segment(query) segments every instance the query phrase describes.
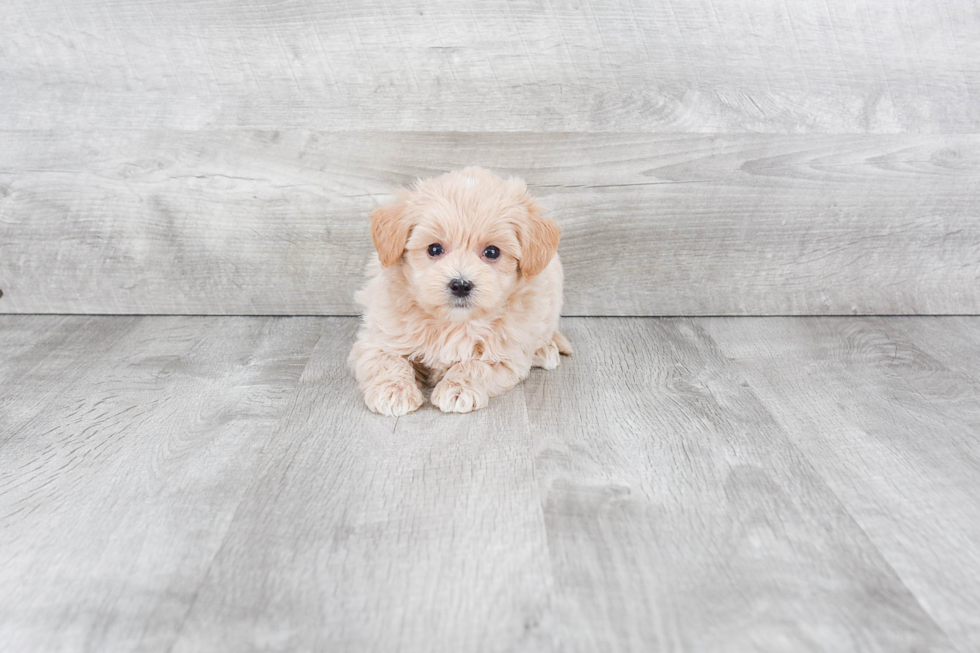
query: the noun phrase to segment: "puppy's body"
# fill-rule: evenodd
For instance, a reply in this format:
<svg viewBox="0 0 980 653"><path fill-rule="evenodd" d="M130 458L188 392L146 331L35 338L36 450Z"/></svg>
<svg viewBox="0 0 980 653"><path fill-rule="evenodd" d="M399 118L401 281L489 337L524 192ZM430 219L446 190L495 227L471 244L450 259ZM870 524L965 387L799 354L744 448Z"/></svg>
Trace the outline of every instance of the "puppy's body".
<svg viewBox="0 0 980 653"><path fill-rule="evenodd" d="M355 301L364 307L364 322L351 361L359 360L361 352L374 348L403 357L414 364L428 384L435 385L454 364L473 359L494 363L506 362L524 377L535 364L552 370L557 364L557 357L547 355L553 348L561 304L562 273L560 261L555 256L546 270L513 295L498 313L462 321L453 321L427 313L415 303L401 269L397 267L382 269L375 261L368 273L372 276L366 287L355 295ZM542 356L541 360L534 358L540 349Z"/></svg>
<svg viewBox="0 0 980 653"><path fill-rule="evenodd" d="M354 298L364 309L364 322L349 360L369 408L381 414L400 415L417 409L424 401L418 382L434 385L431 401L444 412L466 412L486 406L490 397L500 394L525 379L532 365L552 369L559 363L559 353L571 353L569 344L557 329L562 300L562 268L556 251L559 235L556 223L542 216L520 180L504 180L480 169L472 168L421 182L397 201L372 213L372 236L380 257L369 266L369 282Z"/></svg>

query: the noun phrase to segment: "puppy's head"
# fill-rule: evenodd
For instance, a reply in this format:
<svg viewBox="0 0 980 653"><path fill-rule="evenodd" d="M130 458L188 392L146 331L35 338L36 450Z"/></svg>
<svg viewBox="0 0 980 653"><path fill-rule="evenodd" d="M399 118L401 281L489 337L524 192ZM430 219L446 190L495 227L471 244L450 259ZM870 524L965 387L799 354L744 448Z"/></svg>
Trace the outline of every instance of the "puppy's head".
<svg viewBox="0 0 980 653"><path fill-rule="evenodd" d="M411 189L402 192L396 202L378 208L371 216L372 237L383 267L401 266L416 302L430 313L456 321L489 314L501 308L516 289L544 270L556 252L560 236L558 225L544 216L521 180L505 180L479 167L467 169L420 181Z"/></svg>

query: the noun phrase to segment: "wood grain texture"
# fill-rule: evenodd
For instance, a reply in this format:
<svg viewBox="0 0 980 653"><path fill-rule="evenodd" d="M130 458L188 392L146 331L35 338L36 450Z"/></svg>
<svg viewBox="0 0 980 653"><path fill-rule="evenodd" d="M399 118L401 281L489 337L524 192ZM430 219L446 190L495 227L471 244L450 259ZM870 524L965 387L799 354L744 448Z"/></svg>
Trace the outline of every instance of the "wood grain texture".
<svg viewBox="0 0 980 653"><path fill-rule="evenodd" d="M976 376L980 339L978 320L923 318L921 319L712 320L705 323L708 332L745 375L751 389L808 458L929 615L966 651L980 644L980 472L980 386ZM957 350L966 355L952 367L930 353Z"/></svg>
<svg viewBox="0 0 980 653"><path fill-rule="evenodd" d="M980 138L974 135L711 136L624 134L520 134L100 131L4 133L8 145L0 151L0 310L9 313L353 314L352 293L362 282L363 266L372 254L366 215L395 189L417 178L474 163L523 177L566 230L560 250L566 267L566 315L939 314L980 312Z"/></svg>
<svg viewBox="0 0 980 653"><path fill-rule="evenodd" d="M578 348L572 363L551 374L533 374L525 386L555 583L554 620L565 651L665 650L688 651L813 650L842 651L953 650L948 640L810 463L793 438L771 415L705 333L700 320L566 320L562 328Z"/></svg>
<svg viewBox="0 0 980 653"><path fill-rule="evenodd" d="M980 332L976 329L973 317L951 317L940 320L894 319L884 323L898 331L898 337L905 341L911 341L929 357L936 359L941 365L951 372L957 373L963 378L975 380L980 360Z"/></svg>
<svg viewBox="0 0 980 653"><path fill-rule="evenodd" d="M0 322L0 355L2 359L0 372L0 447L26 425L33 421L45 419L43 412L48 403L81 379L89 369L80 362L79 351L96 358L104 355L137 323L135 318L121 318L110 320L82 317L52 317L41 319L31 316L4 316Z"/></svg>
<svg viewBox="0 0 980 653"><path fill-rule="evenodd" d="M5 410L0 414L2 475L0 481L0 638L5 651L167 651L225 534L229 522L252 479L251 474L321 330L330 326L323 321L278 319L112 318L3 318L0 322L4 334L30 326L49 336L12 353L5 345L0 357L34 361L26 378L5 381ZM75 331L56 342L67 327Z"/></svg>
<svg viewBox="0 0 980 653"><path fill-rule="evenodd" d="M832 0L815 4L800 0L749 3L610 0L580 4L527 1L511 3L504 9L471 0L416 3L298 1L286 3L103 0L69 3L53 0L10 0L0 19L0 129L99 128L401 130L448 131L586 131L830 133L969 132L979 131L980 13L969 0L881 3Z"/></svg>
<svg viewBox="0 0 980 653"><path fill-rule="evenodd" d="M443 415L430 404L413 414L395 419L369 414L344 364L354 334L354 319L319 340L279 432L264 453L265 463L240 508L183 624L173 651L252 650L313 651L552 651L547 634L536 628L547 613L551 591L548 551L533 466L523 395L518 390L493 400L493 409L464 416Z"/></svg>
<svg viewBox="0 0 980 653"><path fill-rule="evenodd" d="M430 406L400 419L375 417L365 409L344 363L357 325L353 318L7 316L0 316L0 587L0 643L19 653L62 651L573 651L972 651L980 642L975 606L980 595L977 379L951 362L978 354L980 318L563 319L577 353L552 372L536 370L524 384L473 415L442 415Z"/></svg>

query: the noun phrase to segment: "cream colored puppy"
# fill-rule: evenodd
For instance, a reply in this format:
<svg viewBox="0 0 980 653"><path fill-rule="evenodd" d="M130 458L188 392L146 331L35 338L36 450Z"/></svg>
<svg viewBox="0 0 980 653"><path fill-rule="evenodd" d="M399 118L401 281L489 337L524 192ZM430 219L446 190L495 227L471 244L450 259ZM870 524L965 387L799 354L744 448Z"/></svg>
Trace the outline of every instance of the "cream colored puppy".
<svg viewBox="0 0 980 653"><path fill-rule="evenodd" d="M481 168L470 168L417 182L411 189L401 191L396 202L379 207L370 215L371 235L379 257L368 266L368 283L354 298L364 309L363 323L349 360L369 409L393 417L415 411L425 402L419 383L432 385L431 402L444 412L468 412L485 407L492 396L501 394L525 379L532 366L554 369L559 363L559 354L571 354L570 344L557 330L562 300L562 267L556 252L560 236L558 224L544 216L521 179L505 180Z"/></svg>

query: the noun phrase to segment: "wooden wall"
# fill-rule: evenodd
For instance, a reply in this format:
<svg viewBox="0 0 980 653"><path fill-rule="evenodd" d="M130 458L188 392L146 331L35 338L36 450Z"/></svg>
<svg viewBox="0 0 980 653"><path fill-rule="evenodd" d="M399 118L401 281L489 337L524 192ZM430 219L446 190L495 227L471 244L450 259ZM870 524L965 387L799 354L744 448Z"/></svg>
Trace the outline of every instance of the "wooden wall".
<svg viewBox="0 0 980 653"><path fill-rule="evenodd" d="M566 229L561 251L567 271L566 313L576 315L980 313L980 5L972 0L925 2L854 0L627 1L482 3L471 0L420 3L200 0L7 0L0 22L0 312L295 314L348 314L371 249L365 216L395 188L415 178L474 163L524 177Z"/></svg>

